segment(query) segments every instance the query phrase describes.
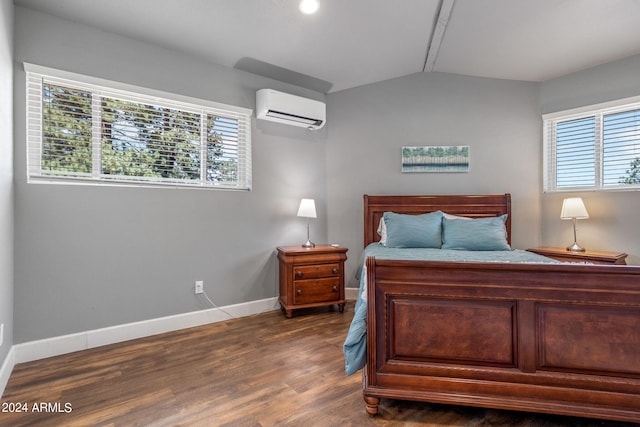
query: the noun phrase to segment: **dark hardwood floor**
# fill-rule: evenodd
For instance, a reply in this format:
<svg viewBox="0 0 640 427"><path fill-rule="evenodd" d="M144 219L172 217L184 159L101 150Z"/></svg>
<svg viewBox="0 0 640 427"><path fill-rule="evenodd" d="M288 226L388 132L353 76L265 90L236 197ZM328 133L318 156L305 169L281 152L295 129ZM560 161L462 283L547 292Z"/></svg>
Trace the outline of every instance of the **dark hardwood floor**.
<svg viewBox="0 0 640 427"><path fill-rule="evenodd" d="M26 403L27 412L0 412L0 425L7 426L289 426L498 426L630 426L634 424L556 416L389 400L382 400L379 416L371 418L366 414L361 391L361 375L345 376L342 345L353 311L353 304L348 304L345 313L331 312L324 308L296 312L295 317L289 320L279 311L197 327L17 365L14 369L1 401L4 409L11 405Z"/></svg>

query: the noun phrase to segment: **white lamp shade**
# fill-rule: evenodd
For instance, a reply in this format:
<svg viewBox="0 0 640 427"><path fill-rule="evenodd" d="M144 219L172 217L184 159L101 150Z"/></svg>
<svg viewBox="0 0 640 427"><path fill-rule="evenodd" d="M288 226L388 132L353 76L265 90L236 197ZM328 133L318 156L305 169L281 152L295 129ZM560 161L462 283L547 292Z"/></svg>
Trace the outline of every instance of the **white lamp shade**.
<svg viewBox="0 0 640 427"><path fill-rule="evenodd" d="M590 217L581 198L577 197L578 198L568 198L564 199L562 207L561 215L561 219L585 219Z"/></svg>
<svg viewBox="0 0 640 427"><path fill-rule="evenodd" d="M317 218L314 199L302 199L300 203L299 209L297 215L298 217Z"/></svg>

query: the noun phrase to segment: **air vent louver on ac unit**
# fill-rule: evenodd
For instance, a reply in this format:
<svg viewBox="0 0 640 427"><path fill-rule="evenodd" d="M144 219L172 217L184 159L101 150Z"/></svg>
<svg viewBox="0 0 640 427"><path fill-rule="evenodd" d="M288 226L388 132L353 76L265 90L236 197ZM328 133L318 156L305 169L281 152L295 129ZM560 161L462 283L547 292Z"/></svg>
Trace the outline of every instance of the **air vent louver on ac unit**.
<svg viewBox="0 0 640 427"><path fill-rule="evenodd" d="M260 119L307 128L313 130L322 128L326 121L326 105L322 102L269 89L262 89L257 91L256 96L256 117Z"/></svg>

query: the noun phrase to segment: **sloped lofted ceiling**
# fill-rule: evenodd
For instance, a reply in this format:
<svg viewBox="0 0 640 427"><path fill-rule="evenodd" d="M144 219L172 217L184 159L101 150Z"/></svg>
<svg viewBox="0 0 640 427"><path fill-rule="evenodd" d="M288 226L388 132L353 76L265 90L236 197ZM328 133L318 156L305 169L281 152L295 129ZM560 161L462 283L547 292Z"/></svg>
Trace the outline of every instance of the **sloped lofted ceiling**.
<svg viewBox="0 0 640 427"><path fill-rule="evenodd" d="M443 72L513 80L542 81L640 53L640 0L320 0L320 7L316 15L302 15L298 9L298 0L14 0L16 5L41 11L69 20L190 54L210 62L251 72L323 92L333 92L418 72Z"/></svg>

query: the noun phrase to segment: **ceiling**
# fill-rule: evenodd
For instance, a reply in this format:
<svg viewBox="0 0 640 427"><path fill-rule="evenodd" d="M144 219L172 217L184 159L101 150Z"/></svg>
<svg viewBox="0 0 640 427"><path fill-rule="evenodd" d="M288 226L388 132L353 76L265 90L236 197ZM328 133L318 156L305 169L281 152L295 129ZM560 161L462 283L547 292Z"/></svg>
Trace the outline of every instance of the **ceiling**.
<svg viewBox="0 0 640 427"><path fill-rule="evenodd" d="M525 81L543 81L640 53L640 0L320 0L320 8L315 15L302 15L298 9L298 0L15 0L15 4L48 13L62 18L183 52L210 62L255 73L322 92L333 92L424 71L430 71Z"/></svg>

